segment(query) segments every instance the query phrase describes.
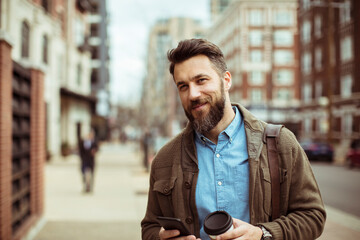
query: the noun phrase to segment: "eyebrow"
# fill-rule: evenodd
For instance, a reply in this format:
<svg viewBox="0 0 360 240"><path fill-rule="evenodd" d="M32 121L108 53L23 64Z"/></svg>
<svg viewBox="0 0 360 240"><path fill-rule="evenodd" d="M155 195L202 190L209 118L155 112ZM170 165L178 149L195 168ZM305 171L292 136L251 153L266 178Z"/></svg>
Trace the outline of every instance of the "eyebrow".
<svg viewBox="0 0 360 240"><path fill-rule="evenodd" d="M205 77L209 77L209 75L201 73L199 74L198 74L193 77L192 77L190 81L193 81L200 78ZM176 83L177 88L178 87L182 84L185 84L185 81L180 81Z"/></svg>
<svg viewBox="0 0 360 240"><path fill-rule="evenodd" d="M191 80L195 80L203 77L210 77L206 74L201 73L199 74L198 74L191 78Z"/></svg>

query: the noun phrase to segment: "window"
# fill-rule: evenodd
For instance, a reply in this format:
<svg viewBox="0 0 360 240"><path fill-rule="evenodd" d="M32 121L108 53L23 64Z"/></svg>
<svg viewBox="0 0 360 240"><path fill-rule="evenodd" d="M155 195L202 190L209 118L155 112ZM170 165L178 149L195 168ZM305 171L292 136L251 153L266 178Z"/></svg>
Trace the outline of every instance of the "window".
<svg viewBox="0 0 360 240"><path fill-rule="evenodd" d="M292 64L294 59L294 55L292 51L288 50L275 50L274 53L274 61L276 65L287 65Z"/></svg>
<svg viewBox="0 0 360 240"><path fill-rule="evenodd" d="M353 118L351 114L346 114L343 116L342 123L342 132L346 135L351 135L352 133Z"/></svg>
<svg viewBox="0 0 360 240"><path fill-rule="evenodd" d="M250 20L249 18L250 22L249 20L250 25L255 26L261 26L263 23L263 18L262 11L257 9L258 10L250 10L250 16L249 14Z"/></svg>
<svg viewBox="0 0 360 240"><path fill-rule="evenodd" d="M302 25L301 38L303 43L309 43L311 39L311 24L309 20L305 20L307 21L304 21Z"/></svg>
<svg viewBox="0 0 360 240"><path fill-rule="evenodd" d="M310 8L310 0L302 0L302 8L306 10L306 9Z"/></svg>
<svg viewBox="0 0 360 240"><path fill-rule="evenodd" d="M236 91L232 91L231 94L231 99L235 102L241 102L242 98L242 94L240 90L234 90Z"/></svg>
<svg viewBox="0 0 360 240"><path fill-rule="evenodd" d="M74 33L76 46L83 46L83 45L85 42L85 26L81 19L78 16L75 20Z"/></svg>
<svg viewBox="0 0 360 240"><path fill-rule="evenodd" d="M322 65L323 61L322 56L322 51L321 47L316 47L315 52L315 69L319 71L320 70L321 70L323 66Z"/></svg>
<svg viewBox="0 0 360 240"><path fill-rule="evenodd" d="M280 10L276 12L274 18L274 24L280 26L288 26L293 24L293 17L292 12L291 12L287 10Z"/></svg>
<svg viewBox="0 0 360 240"><path fill-rule="evenodd" d="M263 99L263 95L262 97L263 94L261 89L252 89L250 94L251 98L251 102L256 104L257 103L261 103Z"/></svg>
<svg viewBox="0 0 360 240"><path fill-rule="evenodd" d="M48 38L45 34L43 37L43 57L42 55L43 59L42 58L43 62L47 64L48 62Z"/></svg>
<svg viewBox="0 0 360 240"><path fill-rule="evenodd" d="M317 38L320 38L322 35L322 19L321 15L317 14L315 17L314 24L314 31L315 31L314 33ZM307 31L309 31L308 29Z"/></svg>
<svg viewBox="0 0 360 240"><path fill-rule="evenodd" d="M64 74L64 58L62 54L60 54L57 59L58 67L57 65L58 69L58 73L57 71L58 78L61 82L63 80Z"/></svg>
<svg viewBox="0 0 360 240"><path fill-rule="evenodd" d="M219 11L222 12L226 9L229 4L229 0L220 0L219 5Z"/></svg>
<svg viewBox="0 0 360 240"><path fill-rule="evenodd" d="M303 100L305 103L309 103L311 101L312 97L311 98L312 94L312 88L310 83L305 83L303 87L302 95L303 99Z"/></svg>
<svg viewBox="0 0 360 240"><path fill-rule="evenodd" d="M293 36L291 32L289 31L283 30L279 30L274 32L274 43L275 45L286 46L291 46L293 43Z"/></svg>
<svg viewBox="0 0 360 240"><path fill-rule="evenodd" d="M249 35L249 41L251 46L261 46L262 44L262 32L260 31L251 31Z"/></svg>
<svg viewBox="0 0 360 240"><path fill-rule="evenodd" d="M316 80L315 87L315 98L317 98L317 99L321 97L322 97L322 82L318 80L317 82Z"/></svg>
<svg viewBox="0 0 360 240"><path fill-rule="evenodd" d="M82 81L81 82L82 76L82 66L79 62L77 65L77 82L78 86L80 86Z"/></svg>
<svg viewBox="0 0 360 240"><path fill-rule="evenodd" d="M41 0L41 4L43 8L44 8L46 12L50 12L50 5L51 1L47 0Z"/></svg>
<svg viewBox="0 0 360 240"><path fill-rule="evenodd" d="M92 25L91 23L90 30L90 36L95 37L99 36L99 24L95 23L93 23Z"/></svg>
<svg viewBox="0 0 360 240"><path fill-rule="evenodd" d="M279 89L276 94L276 99L285 102L283 101L288 101L292 99L292 94L290 90L288 89Z"/></svg>
<svg viewBox="0 0 360 240"><path fill-rule="evenodd" d="M340 8L340 23L342 24L347 23L351 21L351 11L350 0L345 0L343 3L343 7Z"/></svg>
<svg viewBox="0 0 360 240"><path fill-rule="evenodd" d="M344 97L350 97L352 93L352 75L349 74L342 77L341 82L341 96Z"/></svg>
<svg viewBox="0 0 360 240"><path fill-rule="evenodd" d="M29 58L29 54L30 30L29 26L25 21L22 23L22 27L21 31L22 31L21 56L24 58Z"/></svg>
<svg viewBox="0 0 360 240"><path fill-rule="evenodd" d="M341 40L341 59L343 62L351 60L353 58L352 45L352 40L351 36L347 36Z"/></svg>
<svg viewBox="0 0 360 240"><path fill-rule="evenodd" d="M259 62L263 61L263 55L261 50L252 50L250 53L250 61L253 62Z"/></svg>
<svg viewBox="0 0 360 240"><path fill-rule="evenodd" d="M291 85L294 81L294 72L290 70L286 69L282 69L275 72L275 83L278 85Z"/></svg>
<svg viewBox="0 0 360 240"><path fill-rule="evenodd" d="M264 83L264 76L263 72L259 71L253 71L251 72L250 73L250 84L255 85L260 85Z"/></svg>
<svg viewBox="0 0 360 240"><path fill-rule="evenodd" d="M328 132L328 127L329 127L328 123L328 119L325 117L321 117L318 122L318 126L317 128L319 129L320 133L324 134Z"/></svg>
<svg viewBox="0 0 360 240"><path fill-rule="evenodd" d="M312 64L312 60L311 55L309 52L305 52L302 57L302 71L304 75L309 74L311 73L312 67L311 68Z"/></svg>

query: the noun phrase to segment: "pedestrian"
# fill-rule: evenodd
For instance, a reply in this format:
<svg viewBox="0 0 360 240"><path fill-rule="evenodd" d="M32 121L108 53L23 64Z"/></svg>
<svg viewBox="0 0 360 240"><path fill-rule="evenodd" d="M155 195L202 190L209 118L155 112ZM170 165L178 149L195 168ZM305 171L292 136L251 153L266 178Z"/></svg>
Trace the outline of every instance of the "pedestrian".
<svg viewBox="0 0 360 240"><path fill-rule="evenodd" d="M94 132L92 129L86 136L85 138L80 140L79 144L79 148L81 163L81 170L83 182L84 190L84 192L88 193L93 191L94 179L95 159L95 155L98 150L98 145L96 140L95 139Z"/></svg>
<svg viewBox="0 0 360 240"><path fill-rule="evenodd" d="M176 48L169 51L170 70L186 115L189 121L185 129L162 148L157 154L151 166L147 210L141 223L142 231L142 239L169 239L180 235L178 230L166 230L158 223L157 216L180 218L192 235L173 239L210 239L204 231L203 223L206 216L213 211L224 210L232 216L234 229L221 235L216 239L248 239L255 240L266 239L307 240L316 239L323 231L326 215L321 196L308 159L291 131L283 127L277 140L277 144L280 175L280 217L272 221L271 190L267 152L267 145L264 138L264 130L267 124L255 117L240 104L231 104L229 93L232 82L231 74L227 69L223 54L217 46L204 39L182 40Z"/></svg>
<svg viewBox="0 0 360 240"><path fill-rule="evenodd" d="M142 138L141 139L141 147L143 151L143 163L144 167L148 170L149 166L149 162L151 149L152 146L151 141L151 134L148 129L146 129L143 134Z"/></svg>

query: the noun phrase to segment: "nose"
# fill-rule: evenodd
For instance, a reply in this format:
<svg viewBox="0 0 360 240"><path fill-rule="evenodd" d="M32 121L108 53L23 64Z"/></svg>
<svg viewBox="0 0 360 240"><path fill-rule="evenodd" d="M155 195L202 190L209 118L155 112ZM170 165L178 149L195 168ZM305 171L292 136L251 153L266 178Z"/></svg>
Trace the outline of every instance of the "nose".
<svg viewBox="0 0 360 240"><path fill-rule="evenodd" d="M201 92L198 86L194 85L189 85L189 98L190 100L194 100L198 99L201 95Z"/></svg>

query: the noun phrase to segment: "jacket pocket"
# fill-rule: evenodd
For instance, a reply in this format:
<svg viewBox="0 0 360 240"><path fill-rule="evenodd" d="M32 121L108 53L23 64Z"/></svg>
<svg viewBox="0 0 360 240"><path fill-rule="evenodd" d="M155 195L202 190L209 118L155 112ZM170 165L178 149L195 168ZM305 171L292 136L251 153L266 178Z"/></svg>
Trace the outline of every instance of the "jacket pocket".
<svg viewBox="0 0 360 240"><path fill-rule="evenodd" d="M174 215L174 212L172 200L172 193L174 190L175 183L177 178L176 177L172 177L169 179L161 179L154 182L154 184L153 191L157 193L158 201L159 201L161 210L162 210L163 216L169 216L169 217Z"/></svg>
<svg viewBox="0 0 360 240"><path fill-rule="evenodd" d="M272 207L271 206L271 179L270 172L269 168L264 168L266 167L260 169L263 171L261 171L262 175L261 174L262 179L263 197L264 209L265 213L269 216L271 216ZM282 168L279 169L280 177L280 186L285 180L286 182L287 174L287 170ZM278 193L279 195L281 194L279 193ZM281 185L280 188L281 190Z"/></svg>
<svg viewBox="0 0 360 240"><path fill-rule="evenodd" d="M163 180L165 179L158 180L154 182L154 186L153 190L160 193L164 195L170 195L172 190L174 187L176 181L176 177L170 177L172 178Z"/></svg>

